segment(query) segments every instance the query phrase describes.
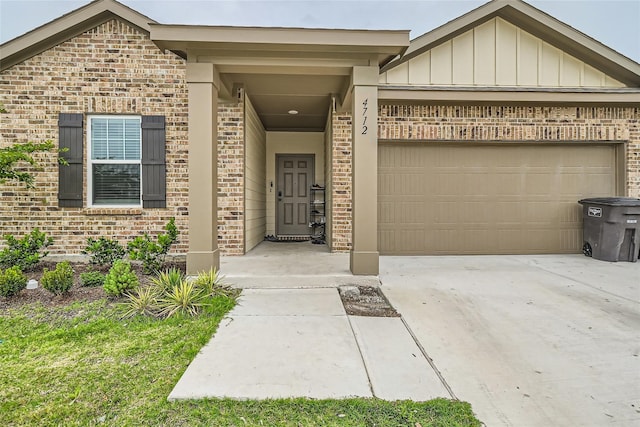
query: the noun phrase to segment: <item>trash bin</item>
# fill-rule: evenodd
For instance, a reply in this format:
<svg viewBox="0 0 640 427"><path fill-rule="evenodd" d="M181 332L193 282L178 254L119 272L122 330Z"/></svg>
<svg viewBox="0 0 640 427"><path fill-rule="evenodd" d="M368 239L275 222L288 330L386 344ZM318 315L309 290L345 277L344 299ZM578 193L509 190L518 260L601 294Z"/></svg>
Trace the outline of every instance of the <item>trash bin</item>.
<svg viewBox="0 0 640 427"><path fill-rule="evenodd" d="M600 260L614 262L621 261L637 262L640 250L640 199L617 197L605 197L603 198L591 198L583 199L578 202L583 206L583 254Z"/></svg>

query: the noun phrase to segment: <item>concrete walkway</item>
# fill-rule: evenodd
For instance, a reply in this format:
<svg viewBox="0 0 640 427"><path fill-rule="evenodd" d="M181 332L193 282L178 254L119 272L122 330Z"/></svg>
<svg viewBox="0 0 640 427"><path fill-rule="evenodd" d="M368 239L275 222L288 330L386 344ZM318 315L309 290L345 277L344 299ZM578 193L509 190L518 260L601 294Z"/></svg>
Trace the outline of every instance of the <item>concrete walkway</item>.
<svg viewBox="0 0 640 427"><path fill-rule="evenodd" d="M489 426L640 426L640 263L611 263L594 260L580 255L551 255L544 256L392 257L382 257L380 278L385 295L404 318L457 398L470 402L477 416Z"/></svg>
<svg viewBox="0 0 640 427"><path fill-rule="evenodd" d="M242 280L244 288L240 302L188 368L168 398L181 399L209 397L254 398L300 397L337 398L354 396L422 400L438 397L458 398L470 402L478 418L490 426L640 426L640 263L606 263L577 255L527 256L408 257L382 257L380 279L383 292L403 318L366 318L346 315L335 285L361 280L347 274L348 254L331 254L301 245L273 243L284 253L278 254L261 245L252 255L223 260L223 271L231 281Z"/></svg>
<svg viewBox="0 0 640 427"><path fill-rule="evenodd" d="M446 390L399 318L370 318L347 316L336 288L318 288L314 289L245 289L238 305L221 324L213 339L199 352L169 396L169 400L211 397L227 397L239 399L259 399L293 397L325 398L376 397L392 400L402 399L427 400L440 396L449 397Z"/></svg>

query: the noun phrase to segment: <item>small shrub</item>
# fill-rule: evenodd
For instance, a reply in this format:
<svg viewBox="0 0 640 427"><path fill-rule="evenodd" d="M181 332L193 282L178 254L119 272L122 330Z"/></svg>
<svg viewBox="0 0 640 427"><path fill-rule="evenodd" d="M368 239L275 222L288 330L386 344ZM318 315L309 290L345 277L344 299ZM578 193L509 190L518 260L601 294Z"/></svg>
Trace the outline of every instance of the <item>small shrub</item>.
<svg viewBox="0 0 640 427"><path fill-rule="evenodd" d="M185 275L180 269L174 268L169 269L158 273L157 276L151 279L152 283L154 284L158 291L162 292L170 290L176 286L180 285L185 279Z"/></svg>
<svg viewBox="0 0 640 427"><path fill-rule="evenodd" d="M127 292L130 292L136 289L139 285L139 280L135 273L131 270L131 266L128 262L121 260L116 260L106 276L103 287L107 295L114 297L120 296Z"/></svg>
<svg viewBox="0 0 640 427"><path fill-rule="evenodd" d="M28 279L17 265L0 271L0 296L7 297L13 296L26 287Z"/></svg>
<svg viewBox="0 0 640 427"><path fill-rule="evenodd" d="M57 264L55 270L49 271L45 268L41 279L42 287L55 295L59 295L69 291L73 284L73 271L69 262L65 261Z"/></svg>
<svg viewBox="0 0 640 427"><path fill-rule="evenodd" d="M196 316L202 307L208 303L208 295L192 283L185 280L165 293L158 300L161 316L171 317L175 315L181 315Z"/></svg>
<svg viewBox="0 0 640 427"><path fill-rule="evenodd" d="M91 271L85 272L80 274L80 285L87 287L94 287L103 286L105 279L105 275L98 271Z"/></svg>
<svg viewBox="0 0 640 427"><path fill-rule="evenodd" d="M170 248L177 240L178 234L178 230L175 224L175 218L171 218L164 228L167 233L158 235L157 242L153 242L147 233L142 236L136 237L133 241L128 243L128 249L129 257L133 260L141 261L144 274L151 274L159 270L164 263L167 254Z"/></svg>
<svg viewBox="0 0 640 427"><path fill-rule="evenodd" d="M219 273L221 272L214 267L208 271L200 272L193 282L195 286L201 289L209 296L224 295L233 298L237 297L239 291L224 283L224 276Z"/></svg>
<svg viewBox="0 0 640 427"><path fill-rule="evenodd" d="M90 261L92 264L103 265L111 265L116 261L123 258L126 252L123 246L117 241L103 237L98 238L100 239L87 238L87 247L83 251L84 254L90 254Z"/></svg>
<svg viewBox="0 0 640 427"><path fill-rule="evenodd" d="M157 290L150 286L145 287L140 287L130 293L126 293L127 301L121 304L127 309L123 316L124 318L132 317L136 315L156 316L158 311L157 298Z"/></svg>
<svg viewBox="0 0 640 427"><path fill-rule="evenodd" d="M16 239L13 235L5 235L5 238L7 247L0 252L0 268L7 268L17 266L23 271L27 271L38 263L42 258L49 253L44 250L53 243L53 239L42 232L36 227L32 232L20 239Z"/></svg>

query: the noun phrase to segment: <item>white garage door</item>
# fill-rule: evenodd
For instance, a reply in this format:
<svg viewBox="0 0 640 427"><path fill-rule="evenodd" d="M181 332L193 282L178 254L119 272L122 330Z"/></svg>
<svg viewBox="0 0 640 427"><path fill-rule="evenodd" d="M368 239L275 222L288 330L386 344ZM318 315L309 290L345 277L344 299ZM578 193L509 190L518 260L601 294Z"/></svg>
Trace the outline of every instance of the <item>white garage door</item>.
<svg viewBox="0 0 640 427"><path fill-rule="evenodd" d="M582 212L577 200L587 197L616 195L616 151L614 145L430 145L418 143L381 143L379 147L378 210L378 233L380 254L530 254L579 252L582 246Z"/></svg>

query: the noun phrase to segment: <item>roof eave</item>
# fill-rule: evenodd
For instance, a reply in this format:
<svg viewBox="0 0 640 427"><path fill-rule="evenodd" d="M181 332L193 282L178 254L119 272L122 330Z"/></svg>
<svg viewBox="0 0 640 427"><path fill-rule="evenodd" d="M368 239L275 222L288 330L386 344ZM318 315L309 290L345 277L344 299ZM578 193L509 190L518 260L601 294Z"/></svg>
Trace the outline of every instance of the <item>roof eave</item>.
<svg viewBox="0 0 640 427"><path fill-rule="evenodd" d="M170 50L184 57L187 51L194 49L200 50L235 49L240 55L244 51L277 51L299 56L307 52L350 52L374 55L377 59L379 65L383 65L404 52L409 45L409 30L359 30L257 27L234 27L151 24L151 39L161 50Z"/></svg>

